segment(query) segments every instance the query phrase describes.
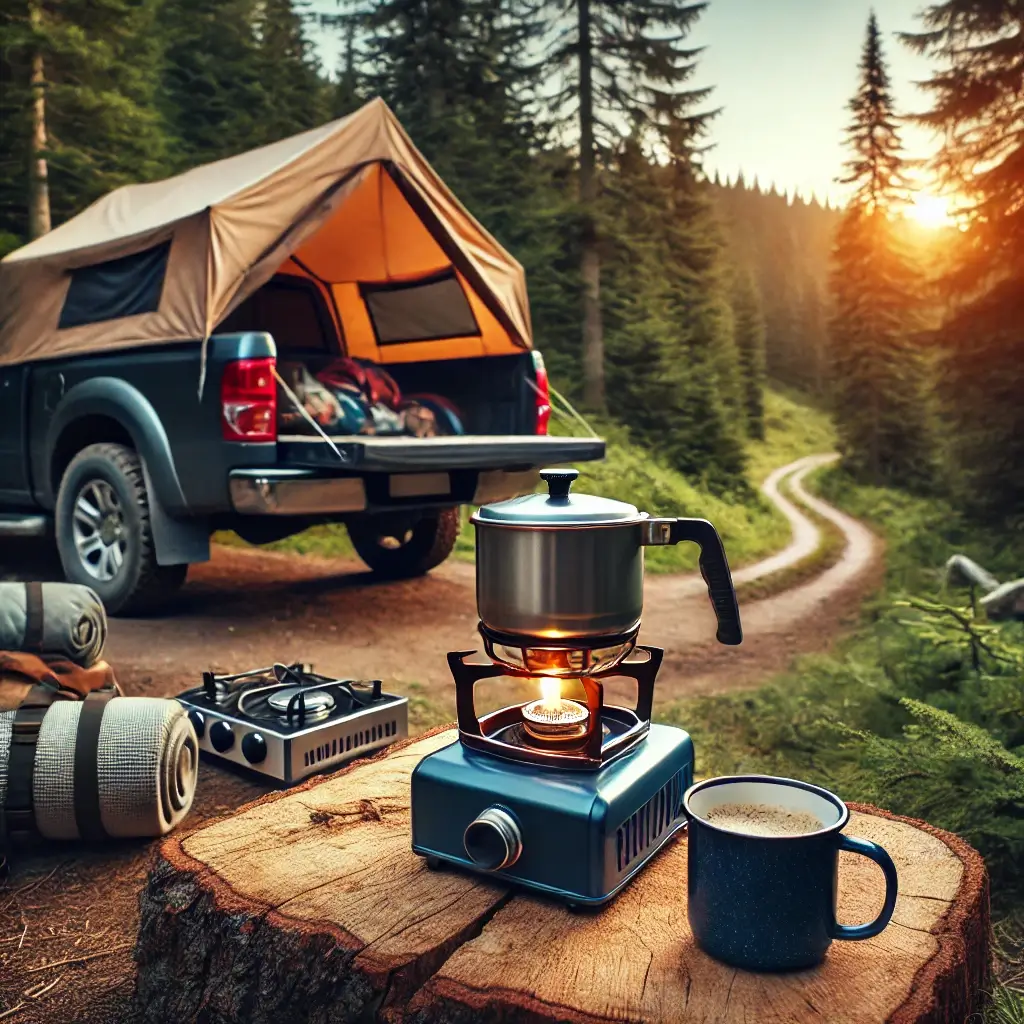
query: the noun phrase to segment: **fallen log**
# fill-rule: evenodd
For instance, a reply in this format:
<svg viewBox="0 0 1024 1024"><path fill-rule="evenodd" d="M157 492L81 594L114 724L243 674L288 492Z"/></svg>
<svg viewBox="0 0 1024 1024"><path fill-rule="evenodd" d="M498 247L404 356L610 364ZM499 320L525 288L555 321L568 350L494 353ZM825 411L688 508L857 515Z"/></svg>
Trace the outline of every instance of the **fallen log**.
<svg viewBox="0 0 1024 1024"><path fill-rule="evenodd" d="M264 1022L410 1021L414 1024L670 1022L756 1020L761 1024L803 1021L959 1024L980 1005L988 979L989 935L987 878L980 856L954 835L868 807L855 807L847 832L883 843L900 873L900 893L892 925L872 941L834 943L822 967L787 975L750 974L721 965L695 948L686 919L686 841L674 842L604 911L580 913L458 871L431 871L409 849L409 775L419 758L456 738L444 729L284 793L274 793L188 835L165 839L143 895L137 945L139 1013L145 1021ZM839 919L850 923L871 919L882 902L882 874L863 858L841 855Z"/></svg>

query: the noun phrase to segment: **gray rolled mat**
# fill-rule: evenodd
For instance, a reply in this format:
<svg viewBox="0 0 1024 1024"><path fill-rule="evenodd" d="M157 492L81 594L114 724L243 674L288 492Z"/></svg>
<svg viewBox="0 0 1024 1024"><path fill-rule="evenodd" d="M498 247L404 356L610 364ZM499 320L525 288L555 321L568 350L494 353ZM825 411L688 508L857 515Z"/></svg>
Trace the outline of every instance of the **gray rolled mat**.
<svg viewBox="0 0 1024 1024"><path fill-rule="evenodd" d="M103 830L111 837L143 837L164 835L181 822L191 807L197 780L199 754L196 733L183 708L176 701L153 698L117 697L106 704L99 733L97 760L100 817ZM74 766L77 729L83 703L66 701L53 704L46 713L41 726L36 749L33 788L35 823L41 835L51 839L79 839L74 802ZM7 764L14 711L0 713L0 801L6 796Z"/></svg>
<svg viewBox="0 0 1024 1024"><path fill-rule="evenodd" d="M102 602L92 589L82 585L63 583L38 583L42 597L42 636L25 640L28 617L26 584L19 582L0 582L0 650L21 651L66 658L84 667L90 667L101 658L107 634L107 618Z"/></svg>

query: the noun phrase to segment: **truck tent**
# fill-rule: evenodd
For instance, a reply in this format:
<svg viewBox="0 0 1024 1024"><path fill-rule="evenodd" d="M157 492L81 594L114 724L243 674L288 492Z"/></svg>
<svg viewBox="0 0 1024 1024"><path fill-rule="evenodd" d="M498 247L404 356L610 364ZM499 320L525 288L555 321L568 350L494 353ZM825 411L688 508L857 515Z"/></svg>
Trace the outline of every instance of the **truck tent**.
<svg viewBox="0 0 1024 1024"><path fill-rule="evenodd" d="M123 187L102 198L74 218L0 261L0 365L181 340L206 339L235 309L271 279L287 274L311 279L324 296L351 354L388 362L517 352L533 344L524 270L465 209L420 154L384 102L377 98L350 116L262 148L199 167L165 181Z"/></svg>

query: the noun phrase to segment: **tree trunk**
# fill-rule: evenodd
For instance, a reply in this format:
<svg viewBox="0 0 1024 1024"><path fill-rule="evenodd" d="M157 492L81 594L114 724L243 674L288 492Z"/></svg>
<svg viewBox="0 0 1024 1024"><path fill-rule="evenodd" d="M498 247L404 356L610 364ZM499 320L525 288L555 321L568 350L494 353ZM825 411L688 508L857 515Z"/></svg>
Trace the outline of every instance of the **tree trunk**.
<svg viewBox="0 0 1024 1024"><path fill-rule="evenodd" d="M409 741L331 776L261 798L233 815L164 841L140 903L137 1007L142 1021L269 1024L284 1021L437 1024L604 1024L610 1022L757 1021L761 1024L812 1022L960 1024L979 1008L989 978L988 882L980 855L949 833L868 807L854 807L848 833L882 843L898 865L900 891L892 924L872 941L834 943L823 966L799 973L753 974L724 967L695 948L686 917L686 839L670 843L606 909L579 913L457 869L432 872L410 849L409 778L420 758L457 738L449 728ZM871 919L882 904L882 873L866 859L843 853L839 871L839 919L847 924Z"/></svg>
<svg viewBox="0 0 1024 1024"><path fill-rule="evenodd" d="M604 354L600 288L600 257L596 224L597 182L595 152L593 80L593 61L590 0L578 0L580 155L579 159L580 191L583 220L581 243L581 268L583 316L583 398L588 408L600 411L605 408Z"/></svg>
<svg viewBox="0 0 1024 1024"><path fill-rule="evenodd" d="M47 162L44 154L47 147L45 96L46 85L44 59L41 50L36 49L32 56L31 72L32 110L32 130L29 193L29 233L33 240L51 231L51 220ZM34 0L30 7L30 23L37 32L41 26L42 14L38 0Z"/></svg>

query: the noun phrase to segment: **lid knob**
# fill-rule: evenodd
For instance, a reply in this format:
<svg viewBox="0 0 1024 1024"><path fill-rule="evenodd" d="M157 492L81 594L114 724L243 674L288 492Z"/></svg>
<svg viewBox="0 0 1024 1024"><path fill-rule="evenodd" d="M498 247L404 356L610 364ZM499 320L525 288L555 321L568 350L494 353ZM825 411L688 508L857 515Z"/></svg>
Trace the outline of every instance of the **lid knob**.
<svg viewBox="0 0 1024 1024"><path fill-rule="evenodd" d="M578 478L579 472L575 469L569 468L543 469L539 475L548 485L549 501L567 502L572 483Z"/></svg>

